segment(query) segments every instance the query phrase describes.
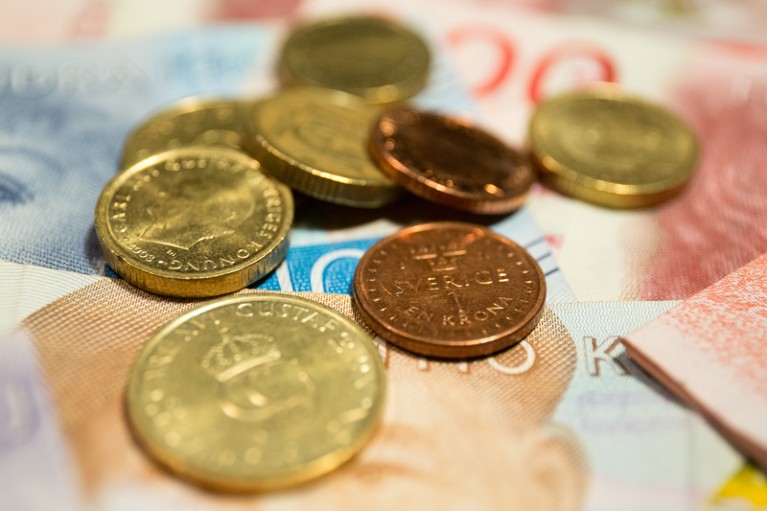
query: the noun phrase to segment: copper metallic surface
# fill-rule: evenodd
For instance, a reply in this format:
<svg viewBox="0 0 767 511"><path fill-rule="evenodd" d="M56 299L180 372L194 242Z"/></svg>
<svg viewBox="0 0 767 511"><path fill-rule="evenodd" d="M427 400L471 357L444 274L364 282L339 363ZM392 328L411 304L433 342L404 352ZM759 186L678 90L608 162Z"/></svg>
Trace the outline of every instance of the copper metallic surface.
<svg viewBox="0 0 767 511"><path fill-rule="evenodd" d="M485 227L459 222L438 222L413 226L402 230L378 242L367 251L358 264L354 278L354 302L364 321L383 338L404 349L423 355L447 358L467 358L488 355L519 342L533 330L537 323L545 300L546 288L544 275L536 262L522 247Z"/></svg>
<svg viewBox="0 0 767 511"><path fill-rule="evenodd" d="M521 206L536 176L527 158L488 133L464 121L432 113L422 112L407 108L399 108L385 113L377 122L370 139L370 152L381 168L407 190L430 201L458 209L483 214L499 214L511 212Z"/></svg>

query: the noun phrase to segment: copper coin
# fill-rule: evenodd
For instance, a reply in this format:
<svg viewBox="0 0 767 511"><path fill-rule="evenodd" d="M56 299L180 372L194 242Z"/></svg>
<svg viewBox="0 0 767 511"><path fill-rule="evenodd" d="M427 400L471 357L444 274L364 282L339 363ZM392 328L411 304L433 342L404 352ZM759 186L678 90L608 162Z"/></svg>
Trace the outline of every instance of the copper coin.
<svg viewBox="0 0 767 511"><path fill-rule="evenodd" d="M537 324L545 299L545 278L535 259L516 243L484 227L461 222L437 222L413 226L402 230L376 243L362 257L356 269L354 279L354 302L361 317L381 337L402 348L423 355L447 358L467 358L488 355L517 343L530 333Z"/></svg>
<svg viewBox="0 0 767 511"><path fill-rule="evenodd" d="M369 146L372 155L381 168L407 190L427 200L458 209L483 214L499 214L511 212L521 206L535 178L535 174L527 158L487 132L458 119L402 107L387 112L380 117L372 132Z"/></svg>

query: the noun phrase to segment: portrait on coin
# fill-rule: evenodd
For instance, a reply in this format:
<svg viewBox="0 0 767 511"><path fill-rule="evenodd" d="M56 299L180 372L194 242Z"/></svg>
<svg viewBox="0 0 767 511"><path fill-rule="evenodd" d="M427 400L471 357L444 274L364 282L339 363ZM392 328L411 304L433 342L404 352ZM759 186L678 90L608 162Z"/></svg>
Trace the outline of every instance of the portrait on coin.
<svg viewBox="0 0 767 511"><path fill-rule="evenodd" d="M212 184L206 184L202 179L189 182L169 183L155 189L146 186L147 194L142 200L145 205L145 216L139 230L139 239L181 249L188 250L201 241L212 240L234 233L238 227L252 215L256 208L256 201L253 192L244 180L222 180Z"/></svg>

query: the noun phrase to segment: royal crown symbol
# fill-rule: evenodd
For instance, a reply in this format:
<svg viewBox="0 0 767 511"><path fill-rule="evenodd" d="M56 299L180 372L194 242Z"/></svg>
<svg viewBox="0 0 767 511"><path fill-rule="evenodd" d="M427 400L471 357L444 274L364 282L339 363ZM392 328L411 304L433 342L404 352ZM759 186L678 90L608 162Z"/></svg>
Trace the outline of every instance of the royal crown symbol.
<svg viewBox="0 0 767 511"><path fill-rule="evenodd" d="M441 271L444 272L457 270L458 258L466 254L466 249L461 245L456 243L452 243L445 246L418 247L415 249L411 249L411 255L414 260L426 262L432 271Z"/></svg>
<svg viewBox="0 0 767 511"><path fill-rule="evenodd" d="M226 332L222 332L221 341L214 346L203 356L201 364L203 370L220 382L224 382L257 366L280 359L281 354L274 344L274 338L263 334L252 334L230 335Z"/></svg>

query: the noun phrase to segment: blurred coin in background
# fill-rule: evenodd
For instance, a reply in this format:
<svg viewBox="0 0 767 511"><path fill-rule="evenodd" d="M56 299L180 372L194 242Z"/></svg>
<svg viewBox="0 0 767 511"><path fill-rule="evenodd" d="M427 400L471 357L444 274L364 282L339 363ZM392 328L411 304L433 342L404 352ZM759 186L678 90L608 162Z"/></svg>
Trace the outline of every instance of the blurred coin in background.
<svg viewBox="0 0 767 511"><path fill-rule="evenodd" d="M428 78L431 58L428 46L420 36L405 26L395 21L376 17L355 16L322 20L295 28L284 42L279 59L278 74L283 85L310 85L342 90L362 97L370 103L389 103L406 99L415 95L425 86Z"/></svg>

